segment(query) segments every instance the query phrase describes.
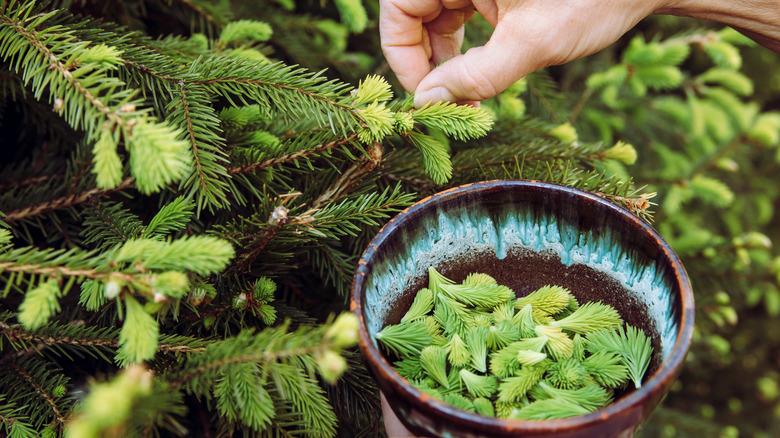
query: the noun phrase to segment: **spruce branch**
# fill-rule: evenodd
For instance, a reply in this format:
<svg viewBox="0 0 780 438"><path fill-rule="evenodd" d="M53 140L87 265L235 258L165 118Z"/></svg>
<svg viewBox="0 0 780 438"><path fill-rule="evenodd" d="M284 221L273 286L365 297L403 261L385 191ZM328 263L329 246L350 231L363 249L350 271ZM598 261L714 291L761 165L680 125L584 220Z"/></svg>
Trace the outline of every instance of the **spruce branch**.
<svg viewBox="0 0 780 438"><path fill-rule="evenodd" d="M148 237L168 235L173 232L181 230L185 228L192 218L195 206L194 202L183 197L179 196L169 203L161 207L143 231L140 237Z"/></svg>
<svg viewBox="0 0 780 438"><path fill-rule="evenodd" d="M38 56L31 56L31 52L22 52L25 48L17 46L15 51L7 49L0 54L5 58L12 58L17 55L17 67L22 56L29 61L49 62L45 69L57 71L60 80L76 91L81 98L80 102L86 107L92 107L99 113L112 122L123 127L127 127L127 122L124 117L120 116L119 109L113 110L97 95L74 76L69 66L62 59L72 54L65 51L65 56L60 57L48 47L55 41L67 41L67 33L57 35L50 32L40 32L34 29L46 29L45 22L52 14L29 16L33 9L33 2L19 7L16 11L5 11L0 17L0 23L4 25L4 29L10 29L22 37L38 52ZM90 128L85 121L77 119L78 115L73 114L70 122L77 128ZM26 70L23 79L26 84L32 78L34 73L38 73L43 69L39 66L34 70ZM44 89L36 87L36 97L40 97ZM42 82L38 79L33 82L35 86ZM117 97L128 94L122 91ZM83 50L84 45L82 43L78 48ZM116 87L120 84L115 82L112 86Z"/></svg>
<svg viewBox="0 0 780 438"><path fill-rule="evenodd" d="M21 188L22 187L32 185L38 185L39 183L47 181L51 179L57 178L61 178L61 175L43 175L39 176L33 177L21 180L9 181L4 183L0 183L0 190L5 191L9 191Z"/></svg>
<svg viewBox="0 0 780 438"><path fill-rule="evenodd" d="M263 382L254 363L241 363L229 367L225 367L220 371L220 376L215 385L214 391L217 398L217 407L224 418L231 422L240 421L256 431L262 430L268 426L275 414L273 402L269 394L263 387Z"/></svg>
<svg viewBox="0 0 780 438"><path fill-rule="evenodd" d="M0 253L0 272L5 272L38 275L49 277L56 276L84 278L103 279L114 276L121 280L132 281L132 275L107 271L99 268L101 261L100 257L96 257L97 253L93 251L89 252L77 249L65 250L39 250L29 247L24 247ZM8 278L6 285L12 282Z"/></svg>
<svg viewBox="0 0 780 438"><path fill-rule="evenodd" d="M114 188L93 188L79 193L68 195L52 200L18 209L7 213L4 220L7 222L13 222L30 219L59 209L67 208L82 204L96 198L104 196L127 189L133 185L133 178L127 177Z"/></svg>
<svg viewBox="0 0 780 438"><path fill-rule="evenodd" d="M313 117L322 126L329 127L334 132L354 132L362 119L357 109L345 103L346 84L335 81L327 81L319 73L312 73L304 69L288 66L280 62L259 64L242 59L218 57L204 57L192 64L190 69L200 71L199 78L190 83L204 86L208 91L231 100L238 99L248 105L247 98L264 106L268 112L274 107L287 117Z"/></svg>
<svg viewBox="0 0 780 438"><path fill-rule="evenodd" d="M47 426L58 429L64 425L73 406L74 397L66 395L67 389L70 383L69 378L64 375L63 370L43 357L35 354L7 354L0 361L0 367L6 371L0 374L0 382L8 401L20 407L19 411L29 418L32 425L35 429L39 430Z"/></svg>
<svg viewBox="0 0 780 438"><path fill-rule="evenodd" d="M219 6L209 2L202 3L196 0L172 0L172 2L183 10L191 12L195 18L195 22L200 25L198 27L207 31L207 33L212 33L223 26L227 17L220 17L218 13Z"/></svg>
<svg viewBox="0 0 780 438"><path fill-rule="evenodd" d="M143 232L143 224L137 216L126 209L121 203L103 202L97 202L83 212L85 218L83 222L85 228L81 233L84 238L84 245L94 244L97 249L106 250L117 244L123 243L127 240L141 236Z"/></svg>
<svg viewBox="0 0 780 438"><path fill-rule="evenodd" d="M35 287L28 291L19 307L18 319L23 326L29 329L35 329L45 324L52 315L60 310L59 300L61 293L59 282L56 278L51 278L42 281Z"/></svg>
<svg viewBox="0 0 780 438"><path fill-rule="evenodd" d="M5 435L9 437L30 438L35 438L39 436L38 432L29 422L29 418L19 413L20 409L15 403L6 403L4 395L0 397L0 421L3 427L0 431L5 430Z"/></svg>
<svg viewBox="0 0 780 438"><path fill-rule="evenodd" d="M243 248L230 268L233 272L246 272L262 253L267 250L267 246L293 238L297 241L313 241L322 242L322 239L336 239L345 235L356 235L366 226L378 226L380 220L410 204L412 200L412 195L401 192L400 186L390 189L345 199L337 203L335 199L331 199L327 206L319 209L311 208L295 216L289 215L289 210L281 204L274 207L269 218L267 213L238 218L234 223L219 230L220 235L236 243L238 247ZM317 199L346 196L345 190L352 187L348 177L339 180L325 189L319 197L314 200L312 204L320 204ZM349 175L366 171L375 164L368 160Z"/></svg>
<svg viewBox="0 0 780 438"><path fill-rule="evenodd" d="M142 362L151 358L156 354L159 335L159 328L158 324L155 320L143 307L140 303L130 296L124 298L125 308L125 319L121 328L118 339L120 347L117 351L116 355L116 359L120 365L124 367L129 364Z"/></svg>
<svg viewBox="0 0 780 438"><path fill-rule="evenodd" d="M465 105L458 105L448 102L438 102L410 112L414 120L426 126L440 130L458 140L468 140L483 136L489 131L493 124L493 120L489 113L482 108Z"/></svg>
<svg viewBox="0 0 780 438"><path fill-rule="evenodd" d="M47 93L50 100L54 101L55 111L59 111L74 129L85 131L87 140L94 143L94 160L98 183L103 188L111 189L121 182L121 162L116 151L119 141L123 138L130 153L130 168L137 181L137 187L144 193L158 191L164 184L179 179L186 168L187 152L184 144L172 138L177 133L167 126L152 120L145 111L138 109L142 102L138 97L139 93L109 73L122 63L117 50L112 46L77 40L65 25L46 25L60 17L60 11L32 15L37 9L32 2L5 11L0 16L0 38L8 41L0 51L0 58L10 60L16 71L20 70L24 84L31 83L34 97L39 100Z"/></svg>
<svg viewBox="0 0 780 438"><path fill-rule="evenodd" d="M289 331L291 321L287 320L277 326L267 328L260 332L245 330L233 337L210 343L202 354L190 357L180 372L168 375L172 390L183 385L190 391L194 391L202 382L203 376L228 365L248 363L265 364L275 364L307 356L311 356L318 352L330 349L337 345L344 348L343 340L333 332L329 331L332 327L339 327L339 331L350 331L349 327L341 330L342 321L338 317L331 326L326 324L318 327L302 326L295 331Z"/></svg>
<svg viewBox="0 0 780 438"><path fill-rule="evenodd" d="M382 159L383 149L381 144L374 142L368 150L368 157L361 161L354 164L341 175L334 183L312 202L311 209L318 209L323 205L334 201L346 195L361 181L363 176L380 165Z"/></svg>
<svg viewBox="0 0 780 438"><path fill-rule="evenodd" d="M226 195L228 184L224 180L227 176L227 171L225 167L227 160L226 155L223 151L225 146L224 141L218 134L219 130L219 122L204 90L194 86L188 87L179 82L178 89L178 94L168 105L168 120L183 129L183 138L191 147L194 160L193 173L182 182L183 189L196 196L199 212L206 206L210 208L223 208L227 206L228 199Z"/></svg>
<svg viewBox="0 0 780 438"><path fill-rule="evenodd" d="M357 140L357 134L354 133L341 139L330 141L326 143L321 143L310 149L305 149L299 150L293 153L278 157L265 159L259 162L244 165L236 166L228 168L228 173L231 175L248 173L257 170L282 164L286 164L295 162L300 159L303 159L321 154L354 142Z"/></svg>
<svg viewBox="0 0 780 438"><path fill-rule="evenodd" d="M55 397L49 393L26 371L15 361L5 365L10 367L13 371L23 378L26 383L31 386L42 400L44 400L53 414L56 422L63 424L65 423L66 419L54 399Z"/></svg>
<svg viewBox="0 0 780 438"><path fill-rule="evenodd" d="M6 337L16 351L40 350L41 346L52 348L59 354L69 356L69 350L86 353L103 359L109 362L111 361L106 355L111 354L120 347L118 340L119 331L113 328L103 328L51 322L34 331L28 331L18 324L9 324L6 319L0 321L0 336ZM170 335L161 335L158 345L158 352L175 354L184 353L200 353L205 350L207 342L196 338Z"/></svg>

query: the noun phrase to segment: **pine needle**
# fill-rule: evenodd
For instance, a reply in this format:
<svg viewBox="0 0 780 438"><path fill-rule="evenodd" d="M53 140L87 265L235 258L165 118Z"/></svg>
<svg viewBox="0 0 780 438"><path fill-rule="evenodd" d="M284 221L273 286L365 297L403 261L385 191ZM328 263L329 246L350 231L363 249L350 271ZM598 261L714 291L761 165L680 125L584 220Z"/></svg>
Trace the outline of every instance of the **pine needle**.
<svg viewBox="0 0 780 438"><path fill-rule="evenodd" d="M537 336L547 338L547 342L545 347L550 356L558 360L566 359L571 357L573 353L573 342L559 327L555 327L544 325L537 325L535 329Z"/></svg>
<svg viewBox="0 0 780 438"><path fill-rule="evenodd" d="M475 413L488 417L495 417L495 412L494 407L492 402L486 398L482 397L478 397L473 400L473 404Z"/></svg>
<svg viewBox="0 0 780 438"><path fill-rule="evenodd" d="M498 401L503 402L516 402L526 397L529 390L541 381L549 365L548 361L532 366L523 367L516 376L503 378L499 386L499 392Z"/></svg>
<svg viewBox="0 0 780 438"><path fill-rule="evenodd" d="M517 414L510 417L514 419L531 420L547 420L571 417L589 413L589 411L576 403L567 400L559 399L546 399L532 402L528 405L520 409Z"/></svg>
<svg viewBox="0 0 780 438"><path fill-rule="evenodd" d="M451 365L458 367L466 366L471 360L471 355L465 343L457 333L454 333L446 346L446 350L448 354L448 359Z"/></svg>
<svg viewBox="0 0 780 438"><path fill-rule="evenodd" d="M599 351L605 351L620 355L622 359L622 363L626 366L628 373L636 388L640 388L644 374L648 367L651 359L653 350L651 340L641 330L629 325L626 328L620 327L616 330L604 330L592 333L587 336L588 342L588 351L595 353Z"/></svg>
<svg viewBox="0 0 780 438"><path fill-rule="evenodd" d="M426 346L420 353L420 363L427 374L442 386L449 389L450 385L448 378L446 353L443 347L433 346Z"/></svg>
<svg viewBox="0 0 780 438"><path fill-rule="evenodd" d="M478 375L466 369L462 369L459 373L460 380L465 386L470 395L477 397L490 397L495 393L498 387L498 379L494 376Z"/></svg>
<svg viewBox="0 0 780 438"><path fill-rule="evenodd" d="M400 357L419 355L422 349L431 344L431 337L428 330L428 326L424 322L418 321L395 325L389 325L384 328L374 336L386 350Z"/></svg>
<svg viewBox="0 0 780 438"><path fill-rule="evenodd" d="M567 289L559 286L546 285L526 296L518 298L515 303L515 308L521 310L527 305L532 305L535 310L545 315L554 315L561 311L565 308L569 306L571 293Z"/></svg>
<svg viewBox="0 0 780 438"><path fill-rule="evenodd" d="M574 333L585 334L604 329L611 329L619 327L623 322L621 317L617 311L612 307L598 302L589 302L582 305L570 315L562 319L550 322L550 326L556 326Z"/></svg>
<svg viewBox="0 0 780 438"><path fill-rule="evenodd" d="M401 323L412 321L423 317L432 311L434 302L434 297L432 291L426 287L418 291L410 308L401 320Z"/></svg>

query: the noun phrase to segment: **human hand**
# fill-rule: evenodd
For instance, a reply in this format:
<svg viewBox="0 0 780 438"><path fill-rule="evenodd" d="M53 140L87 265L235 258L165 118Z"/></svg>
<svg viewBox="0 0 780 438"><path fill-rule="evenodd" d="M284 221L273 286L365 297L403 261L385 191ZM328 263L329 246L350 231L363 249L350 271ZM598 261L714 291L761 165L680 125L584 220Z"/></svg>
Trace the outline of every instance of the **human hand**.
<svg viewBox="0 0 780 438"><path fill-rule="evenodd" d="M381 405L386 433L389 438L412 438L416 436L407 430L397 417L390 407L383 393L380 392Z"/></svg>
<svg viewBox="0 0 780 438"><path fill-rule="evenodd" d="M620 0L566 1L552 2L548 0L380 0L380 36L385 57L405 89L415 93L415 106L419 107L428 102L441 100L455 102L480 101L498 94L519 79L540 68L564 63L597 52L612 43L643 18L660 8L663 0ZM496 29L485 46L473 48L460 56L460 48L463 38L463 25L473 16L475 9Z"/></svg>

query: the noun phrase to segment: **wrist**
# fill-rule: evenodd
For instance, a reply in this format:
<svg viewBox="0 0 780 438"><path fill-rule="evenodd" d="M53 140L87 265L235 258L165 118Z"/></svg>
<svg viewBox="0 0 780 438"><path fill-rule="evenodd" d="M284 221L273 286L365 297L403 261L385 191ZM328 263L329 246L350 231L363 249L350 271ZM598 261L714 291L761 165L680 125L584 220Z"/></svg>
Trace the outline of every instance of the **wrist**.
<svg viewBox="0 0 780 438"><path fill-rule="evenodd" d="M730 0L661 0L655 11L656 14L664 14L682 16L719 22L731 26L770 49L780 52L780 4L774 0L744 0L740 1Z"/></svg>

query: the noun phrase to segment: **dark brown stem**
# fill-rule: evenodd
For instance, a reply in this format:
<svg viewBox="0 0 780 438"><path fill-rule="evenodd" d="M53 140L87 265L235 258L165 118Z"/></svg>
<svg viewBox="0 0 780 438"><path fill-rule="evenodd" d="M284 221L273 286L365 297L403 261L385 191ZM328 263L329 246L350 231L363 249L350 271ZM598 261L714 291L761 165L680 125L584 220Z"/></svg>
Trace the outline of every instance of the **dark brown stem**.
<svg viewBox="0 0 780 438"><path fill-rule="evenodd" d="M183 83L180 83L179 87L181 95L181 103L186 123L186 130L189 142L193 150L193 155L195 163L196 172L200 182L200 187L205 191L207 187L202 167L200 160L200 156L196 138L192 123L189 110L189 104L187 100L187 92Z"/></svg>
<svg viewBox="0 0 780 438"><path fill-rule="evenodd" d="M32 185L47 181L54 178L61 178L63 175L41 175L43 176L34 177L19 181L8 182L0 184L0 190L4 191L8 191L29 185Z"/></svg>
<svg viewBox="0 0 780 438"><path fill-rule="evenodd" d="M77 194L73 194L38 204L33 205L9 212L3 220L8 223L26 219L50 212L59 209L66 208L86 202L96 197L103 196L131 187L133 182L131 177L127 177L115 188L108 189L94 188Z"/></svg>
<svg viewBox="0 0 780 438"><path fill-rule="evenodd" d="M359 181L362 176L379 166L382 160L383 150L381 143L375 142L369 150L369 157L362 162L356 163L348 169L329 187L316 199L311 203L311 208L315 210L327 202L331 202L344 196L350 192Z"/></svg>
<svg viewBox="0 0 780 438"><path fill-rule="evenodd" d="M256 170L281 164L289 163L308 156L318 154L344 145L357 140L357 134L353 134L345 138L318 145L318 146L312 149L303 150L290 154L279 157L264 160L260 162L234 167L227 169L230 175L247 173Z"/></svg>
<svg viewBox="0 0 780 438"><path fill-rule="evenodd" d="M220 28L218 24L214 18L208 14L201 8L187 0L175 0L175 2L183 5L187 8L191 10L204 19L216 28Z"/></svg>
<svg viewBox="0 0 780 438"><path fill-rule="evenodd" d="M54 413L57 422L61 423L65 423L65 418L60 411L54 400L54 396L45 392L43 388L25 371L14 362L10 364L11 366L23 379L27 381L29 385L33 387L38 395L48 404Z"/></svg>
<svg viewBox="0 0 780 438"><path fill-rule="evenodd" d="M588 86L580 96L571 113L569 117L569 123L573 125L582 110L592 95L594 90Z"/></svg>
<svg viewBox="0 0 780 438"><path fill-rule="evenodd" d="M17 325L10 325L0 320L0 335L4 335L12 342L20 341L33 344L49 346L60 345L72 345L86 347L101 347L113 349L118 349L120 346L116 339L102 339L96 338L90 339L86 339L68 336L46 335L27 332ZM190 347L185 345L181 345L166 343L159 343L158 350L165 353L197 353L205 351L206 347Z"/></svg>
<svg viewBox="0 0 780 438"><path fill-rule="evenodd" d="M35 274L48 277L52 276L56 277L58 276L84 278L98 279L113 278L124 281L128 283L134 283L134 276L117 272L104 272L91 269L72 269L65 266L44 266L36 264L24 264L20 265L13 262L2 262L0 265L0 272L21 272L29 274Z"/></svg>
<svg viewBox="0 0 780 438"><path fill-rule="evenodd" d="M317 345L315 346L295 349L278 352L269 352L253 353L240 356L230 357L214 362L204 364L172 381L170 389L174 390L183 383L199 375L211 370L234 364L244 363L275 362L281 359L309 354L312 354L323 349L323 345Z"/></svg>
<svg viewBox="0 0 780 438"><path fill-rule="evenodd" d="M125 122L119 115L117 111L113 111L101 100L74 78L68 67L62 63L52 51L42 43L35 30L31 30L19 23L6 19L0 18L0 22L5 23L14 28L17 33L32 43L33 46L51 62L50 69L54 69L80 94L101 113L105 115L108 119L125 129L129 129Z"/></svg>

